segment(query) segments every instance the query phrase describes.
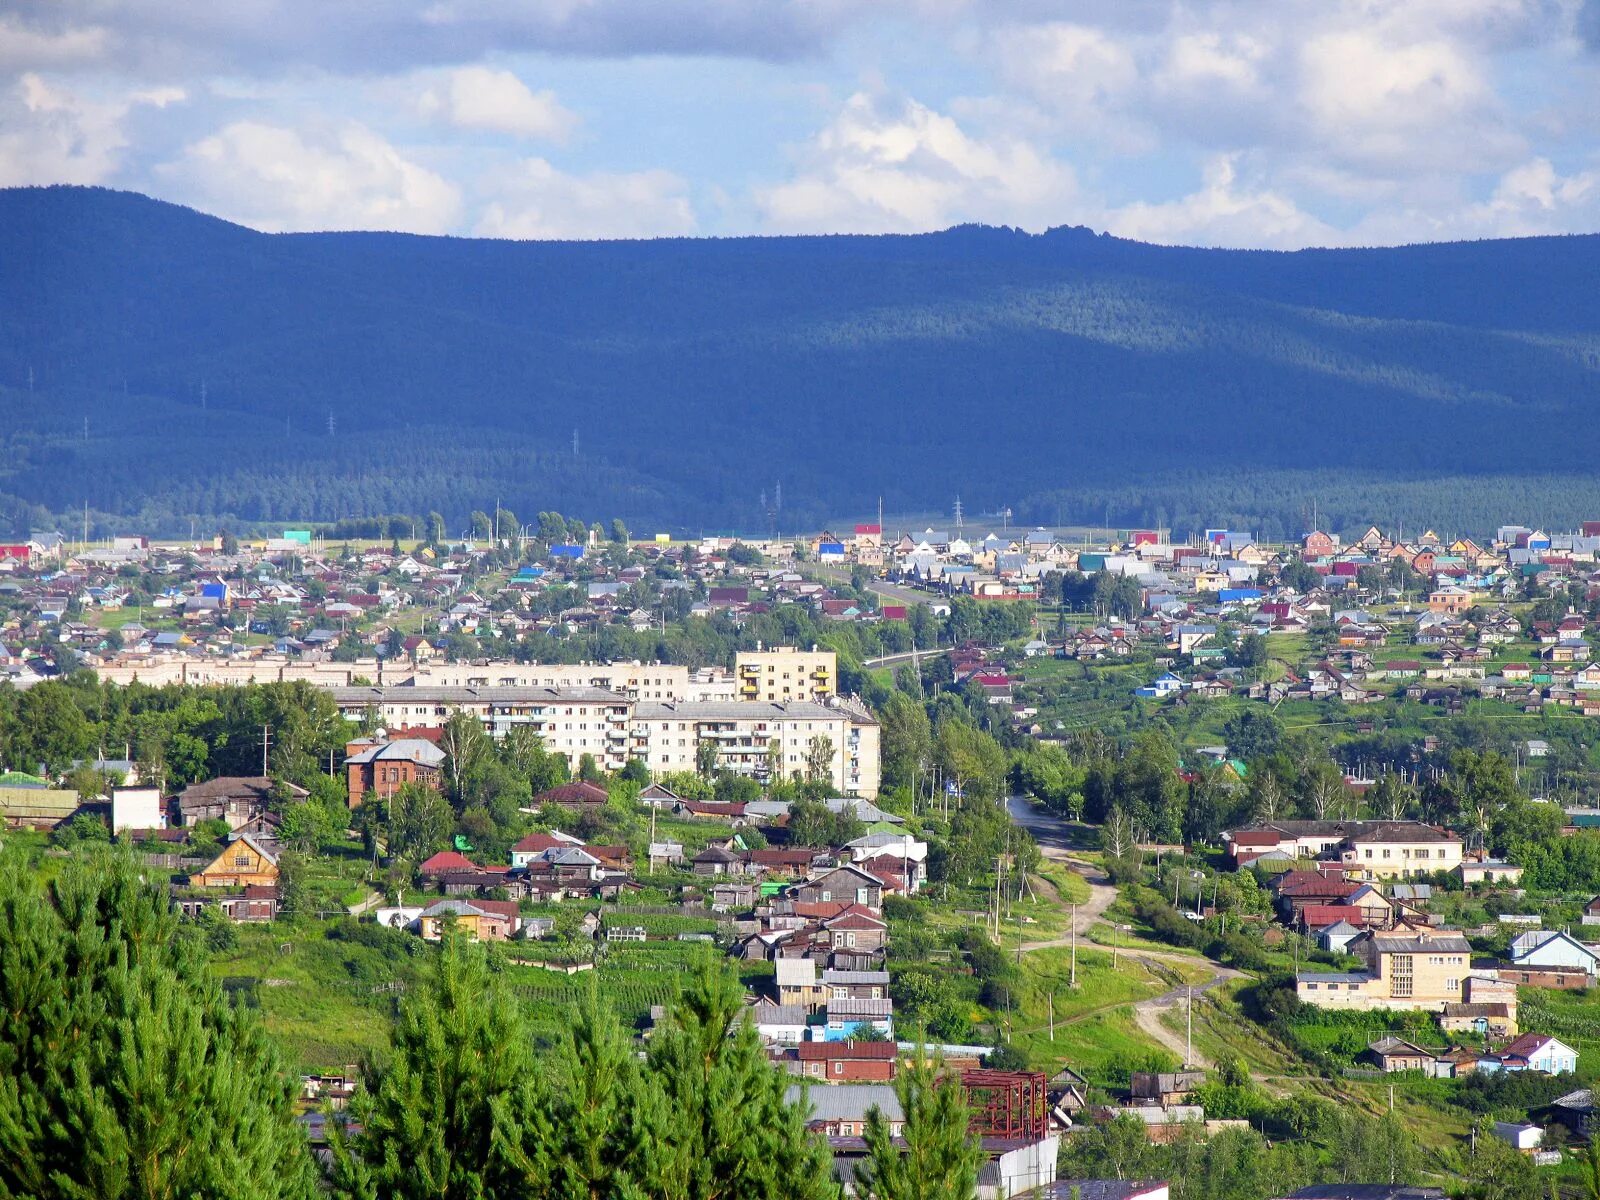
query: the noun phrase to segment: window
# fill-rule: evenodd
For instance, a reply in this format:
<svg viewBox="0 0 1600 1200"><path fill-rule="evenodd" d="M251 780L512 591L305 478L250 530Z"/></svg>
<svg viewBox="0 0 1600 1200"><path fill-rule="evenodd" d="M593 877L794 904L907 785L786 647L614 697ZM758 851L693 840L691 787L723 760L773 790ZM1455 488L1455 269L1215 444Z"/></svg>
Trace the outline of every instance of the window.
<svg viewBox="0 0 1600 1200"><path fill-rule="evenodd" d="M1408 954L1397 954L1392 956L1391 996L1395 998L1411 998L1414 990L1414 971L1413 956Z"/></svg>
<svg viewBox="0 0 1600 1200"><path fill-rule="evenodd" d="M1460 984L1458 978L1447 978L1445 981L1445 991L1452 993L1459 991Z"/></svg>
<svg viewBox="0 0 1600 1200"><path fill-rule="evenodd" d="M251 859L248 853L242 852L234 856L233 865L237 868L248 868L251 864Z"/></svg>

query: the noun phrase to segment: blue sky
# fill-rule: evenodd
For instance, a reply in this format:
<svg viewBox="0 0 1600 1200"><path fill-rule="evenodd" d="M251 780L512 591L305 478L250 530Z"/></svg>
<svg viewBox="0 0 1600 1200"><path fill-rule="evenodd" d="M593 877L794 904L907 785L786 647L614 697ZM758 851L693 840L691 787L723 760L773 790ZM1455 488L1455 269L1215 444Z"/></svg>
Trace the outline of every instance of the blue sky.
<svg viewBox="0 0 1600 1200"><path fill-rule="evenodd" d="M537 238L928 230L970 220L1038 229L1073 223L1158 242L1279 248L1593 231L1600 227L1600 0L536 0L120 0L0 0L0 185L72 182L136 189L267 230L359 228Z"/></svg>

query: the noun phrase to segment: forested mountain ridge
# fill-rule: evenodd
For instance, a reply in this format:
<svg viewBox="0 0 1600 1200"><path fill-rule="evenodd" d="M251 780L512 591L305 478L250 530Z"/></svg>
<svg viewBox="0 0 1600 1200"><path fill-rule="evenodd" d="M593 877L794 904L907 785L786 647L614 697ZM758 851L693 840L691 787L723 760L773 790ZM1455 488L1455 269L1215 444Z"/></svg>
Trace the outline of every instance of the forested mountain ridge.
<svg viewBox="0 0 1600 1200"><path fill-rule="evenodd" d="M1363 477L1401 486L1397 507L1435 505L1437 523L1578 518L1593 489L1569 487L1599 427L1600 237L1544 238L1355 251L1253 252L1154 247L1064 227L1042 235L968 226L930 235L524 243L363 233L266 235L134 194L76 188L0 190L0 399L6 406L4 492L59 511L83 505L171 528L195 515L271 522L438 508L453 519L494 502L675 525L764 528L781 481L786 528L875 505L943 507L959 491L972 508L1009 504L1026 520L1111 520L1124 524L1240 517L1293 529L1304 494L1366 495ZM1475 498L1523 503L1536 511L1448 510L1461 486L1427 480L1487 476ZM1274 496L1282 471L1296 472L1293 499ZM12 499L0 521L38 516ZM1513 486L1533 471L1555 482ZM1348 512L1350 523L1398 514Z"/></svg>

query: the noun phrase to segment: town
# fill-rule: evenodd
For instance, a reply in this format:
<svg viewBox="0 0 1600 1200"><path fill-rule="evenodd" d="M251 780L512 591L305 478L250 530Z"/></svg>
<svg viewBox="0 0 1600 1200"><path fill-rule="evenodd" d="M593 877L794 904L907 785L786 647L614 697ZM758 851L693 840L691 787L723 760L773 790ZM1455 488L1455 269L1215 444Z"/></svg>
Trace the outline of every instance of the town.
<svg viewBox="0 0 1600 1200"><path fill-rule="evenodd" d="M676 539L544 513L527 525L497 508L458 540L411 518L174 542L131 534L89 543L46 532L0 546L0 799L5 857L35 873L114 849L130 855L207 947L212 975L259 1013L301 1076L301 1123L324 1154L394 1011L450 944L481 946L546 1049L597 992L642 1047L669 1021L690 973L715 967L738 977L746 1020L848 1188L869 1155L873 1117L904 1135L897 1079L932 1062L958 1084L982 1158L977 1196L1352 1198L1567 1195L1600 1161L1591 1081L1600 1064L1593 991L1600 970L1600 752L1587 721L1600 713L1600 520L1563 533L1506 524L1484 539L1369 529L1347 540L1320 530L1277 546L1238 530L891 529L880 521L796 537Z"/></svg>

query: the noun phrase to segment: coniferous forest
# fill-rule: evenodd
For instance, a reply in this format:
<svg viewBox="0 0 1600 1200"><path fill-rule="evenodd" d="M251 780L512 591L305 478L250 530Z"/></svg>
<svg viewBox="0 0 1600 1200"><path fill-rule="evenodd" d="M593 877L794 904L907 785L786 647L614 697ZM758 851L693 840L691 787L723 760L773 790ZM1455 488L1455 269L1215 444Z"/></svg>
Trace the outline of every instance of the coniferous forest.
<svg viewBox="0 0 1600 1200"><path fill-rule="evenodd" d="M942 511L959 492L970 514L1011 506L1018 521L1192 527L1228 522L1297 534L1315 508L1335 529L1384 520L1478 532L1509 519L1564 525L1600 511L1600 492L1576 448L1593 439L1600 369L1600 237L1543 238L1354 251L1250 252L1154 247L1064 227L1042 235L970 226L929 235L523 243L378 234L265 235L138 195L72 187L0 191L0 401L4 407L0 524L27 527L89 508L95 526L187 533L191 521L266 525L437 510L453 524L500 501L521 512L553 507L624 518L632 527L794 529L873 509Z"/></svg>

